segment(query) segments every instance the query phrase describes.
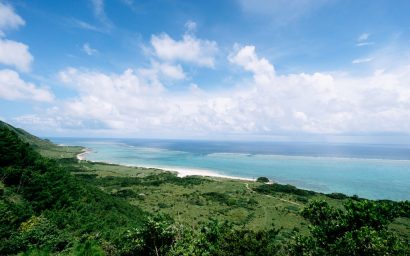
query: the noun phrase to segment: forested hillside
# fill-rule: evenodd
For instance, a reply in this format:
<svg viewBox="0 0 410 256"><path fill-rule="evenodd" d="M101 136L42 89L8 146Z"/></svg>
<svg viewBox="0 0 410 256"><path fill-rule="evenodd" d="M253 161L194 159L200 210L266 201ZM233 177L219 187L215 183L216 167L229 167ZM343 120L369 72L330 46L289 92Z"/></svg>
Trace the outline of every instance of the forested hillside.
<svg viewBox="0 0 410 256"><path fill-rule="evenodd" d="M123 187L131 187L136 184L141 187L158 188L167 184L184 187L194 187L207 182L213 187L212 181L196 177L179 178L169 173L154 174L138 177L99 177L84 171L74 158L53 155L55 159L46 158L38 152L44 150L52 144L3 123L0 127L0 255L47 255L51 254L66 255L410 255L407 227L410 216L410 202L372 201L338 195L340 203L332 205L325 201L308 200L315 193L277 184L262 184L257 186L252 193L263 196L274 196L280 193L295 195L307 205L303 210L295 213L311 225L305 231L296 228L281 236L281 227L271 226L255 229L242 224L212 218L190 225L158 209L155 213L142 209L143 204L129 199L140 196L130 190L119 190L113 193L105 188L119 184ZM207 201L200 207L210 207L208 201L223 205L246 208L253 212L255 202L243 197L227 197L224 193L209 192L198 198ZM399 232L390 228L390 223L399 218L404 221ZM49 145L41 149L41 143Z"/></svg>
<svg viewBox="0 0 410 256"><path fill-rule="evenodd" d="M127 228L140 226L144 222L145 214L138 207L130 205L123 200L111 197L95 187L89 186L84 182L78 180L55 161L43 157L18 137L16 133L6 128L0 128L0 162L1 170L0 175L2 184L0 210L0 225L1 233L0 254L5 255L28 250L32 248L42 248L54 252L64 251L70 248L80 249L88 241L113 241L123 234Z"/></svg>

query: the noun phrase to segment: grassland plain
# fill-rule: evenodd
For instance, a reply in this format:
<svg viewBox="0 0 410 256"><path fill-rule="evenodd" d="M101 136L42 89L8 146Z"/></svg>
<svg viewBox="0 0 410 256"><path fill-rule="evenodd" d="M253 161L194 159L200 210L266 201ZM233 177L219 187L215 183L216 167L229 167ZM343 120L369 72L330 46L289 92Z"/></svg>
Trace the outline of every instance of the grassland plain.
<svg viewBox="0 0 410 256"><path fill-rule="evenodd" d="M274 226L281 229L279 237L285 238L291 236L293 231L308 232L308 225L300 215L301 211L309 201L320 199L324 200L333 206L341 208L347 198L338 194L328 195L298 189L291 186L274 191L264 192L261 188L263 183L249 181L210 177L189 176L184 178L177 177L175 173L164 171L160 169L126 166L104 163L79 160L75 157L86 149L80 147L62 146L56 145L47 140L43 140L29 134L22 130L18 130L21 137L30 144L44 156L55 159L59 159L59 163L65 167L72 170L72 174L93 184L106 193L122 198L150 213L159 213L168 214L180 223L195 227L207 222L211 219L226 220L238 225L255 230L264 230ZM398 218L390 225L390 229L410 242L410 218Z"/></svg>

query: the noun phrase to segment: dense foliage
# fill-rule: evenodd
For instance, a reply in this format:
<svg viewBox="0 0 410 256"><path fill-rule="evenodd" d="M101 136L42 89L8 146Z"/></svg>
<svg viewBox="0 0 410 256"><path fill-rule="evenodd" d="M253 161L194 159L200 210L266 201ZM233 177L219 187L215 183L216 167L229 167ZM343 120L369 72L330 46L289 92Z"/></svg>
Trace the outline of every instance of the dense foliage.
<svg viewBox="0 0 410 256"><path fill-rule="evenodd" d="M194 229L175 224L172 219L160 215L155 218L150 218L141 229L136 229L128 231L121 239L125 245L122 249L121 254L124 255L182 255L226 256L249 255L279 255L280 248L275 239L278 231L274 229L256 232L246 229L239 229L226 222L222 223L214 220L198 229Z"/></svg>
<svg viewBox="0 0 410 256"><path fill-rule="evenodd" d="M279 183L275 183L273 184L265 184L258 186L255 190L256 192L266 194L273 194L278 192L292 194L300 196L310 196L315 194L315 192L296 188L297 187L287 184L288 185L277 184Z"/></svg>
<svg viewBox="0 0 410 256"><path fill-rule="evenodd" d="M409 213L401 205L390 202L375 202L366 200L356 201L349 200L344 204L345 210L333 208L323 201L317 201L313 202L303 210L302 214L312 225L310 228L311 236L298 236L290 250L293 255L364 255L409 255L409 249L408 244L401 240L395 235L387 229L389 224L396 218Z"/></svg>
<svg viewBox="0 0 410 256"><path fill-rule="evenodd" d="M255 180L258 182L265 183L269 182L269 179L266 177L259 177Z"/></svg>
<svg viewBox="0 0 410 256"><path fill-rule="evenodd" d="M111 197L94 187L88 186L85 182L81 182L54 161L43 158L26 143L22 142L15 133L8 129L0 127L0 178L5 187L0 198L0 249L0 255L5 255L27 250L33 247L46 249L52 251L62 251L90 238L97 238L101 241L110 241L126 230L127 227L138 226L142 223L145 215L138 207L132 206L120 199Z"/></svg>

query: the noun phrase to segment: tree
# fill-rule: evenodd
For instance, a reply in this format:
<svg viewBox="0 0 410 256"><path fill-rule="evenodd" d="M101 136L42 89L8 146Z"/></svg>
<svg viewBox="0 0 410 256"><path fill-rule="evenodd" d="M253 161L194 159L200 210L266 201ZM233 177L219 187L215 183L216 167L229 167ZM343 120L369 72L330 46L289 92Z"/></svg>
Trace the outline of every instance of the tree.
<svg viewBox="0 0 410 256"><path fill-rule="evenodd" d="M258 177L256 181L259 182L265 183L269 182L269 179L266 177Z"/></svg>
<svg viewBox="0 0 410 256"><path fill-rule="evenodd" d="M354 201L350 200L344 205L345 209L336 209L330 206L324 201L315 201L309 204L302 212L302 216L311 223L310 230L311 236L298 236L290 247L290 254L293 255L391 255L406 255L410 252L405 243L387 229L388 224L392 222L400 213L392 203L384 202L378 202L365 200L359 201Z"/></svg>
<svg viewBox="0 0 410 256"><path fill-rule="evenodd" d="M173 220L170 218L163 215L159 215L154 217L149 217L146 222L142 228L136 228L131 230L127 230L126 232L117 243L120 244L120 249L121 255L141 255L154 256L165 255L170 249L175 240L176 234L175 226L173 224Z"/></svg>
<svg viewBox="0 0 410 256"><path fill-rule="evenodd" d="M276 237L279 232L279 230L272 228L268 230L257 231L241 228L234 227L231 223L225 222L221 223L215 220L203 225L202 225L199 230L179 229L178 236L179 236L168 255L196 255L219 256L235 256L239 255L254 256L280 255L279 250L280 247L277 243Z"/></svg>

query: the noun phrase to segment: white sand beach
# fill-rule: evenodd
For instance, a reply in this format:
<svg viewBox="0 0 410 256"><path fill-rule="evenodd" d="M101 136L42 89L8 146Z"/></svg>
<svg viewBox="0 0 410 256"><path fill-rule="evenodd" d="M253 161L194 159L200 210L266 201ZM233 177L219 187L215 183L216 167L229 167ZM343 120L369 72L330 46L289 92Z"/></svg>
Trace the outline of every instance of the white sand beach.
<svg viewBox="0 0 410 256"><path fill-rule="evenodd" d="M126 166L134 167L149 168L153 168L165 171L176 172L178 177L195 176L211 177L231 179L249 181L255 181L255 179L240 177L226 175L220 174L216 172L211 170L182 167L157 166L139 165L134 165L117 163L102 161L97 161L100 162L104 162L108 164L116 164ZM91 149L86 148L81 153L77 155L77 159L81 161L85 160L86 161L94 162L96 161L87 160L86 157L91 151Z"/></svg>
<svg viewBox="0 0 410 256"><path fill-rule="evenodd" d="M238 180L255 181L255 179L231 176L220 174L214 171L210 170L198 169L182 167L157 167L162 170L176 172L178 176L178 177L195 176L214 177L232 179Z"/></svg>
<svg viewBox="0 0 410 256"><path fill-rule="evenodd" d="M82 150L84 151L80 153L76 156L78 160L86 160L86 155L90 153L91 151L90 149L86 148Z"/></svg>

